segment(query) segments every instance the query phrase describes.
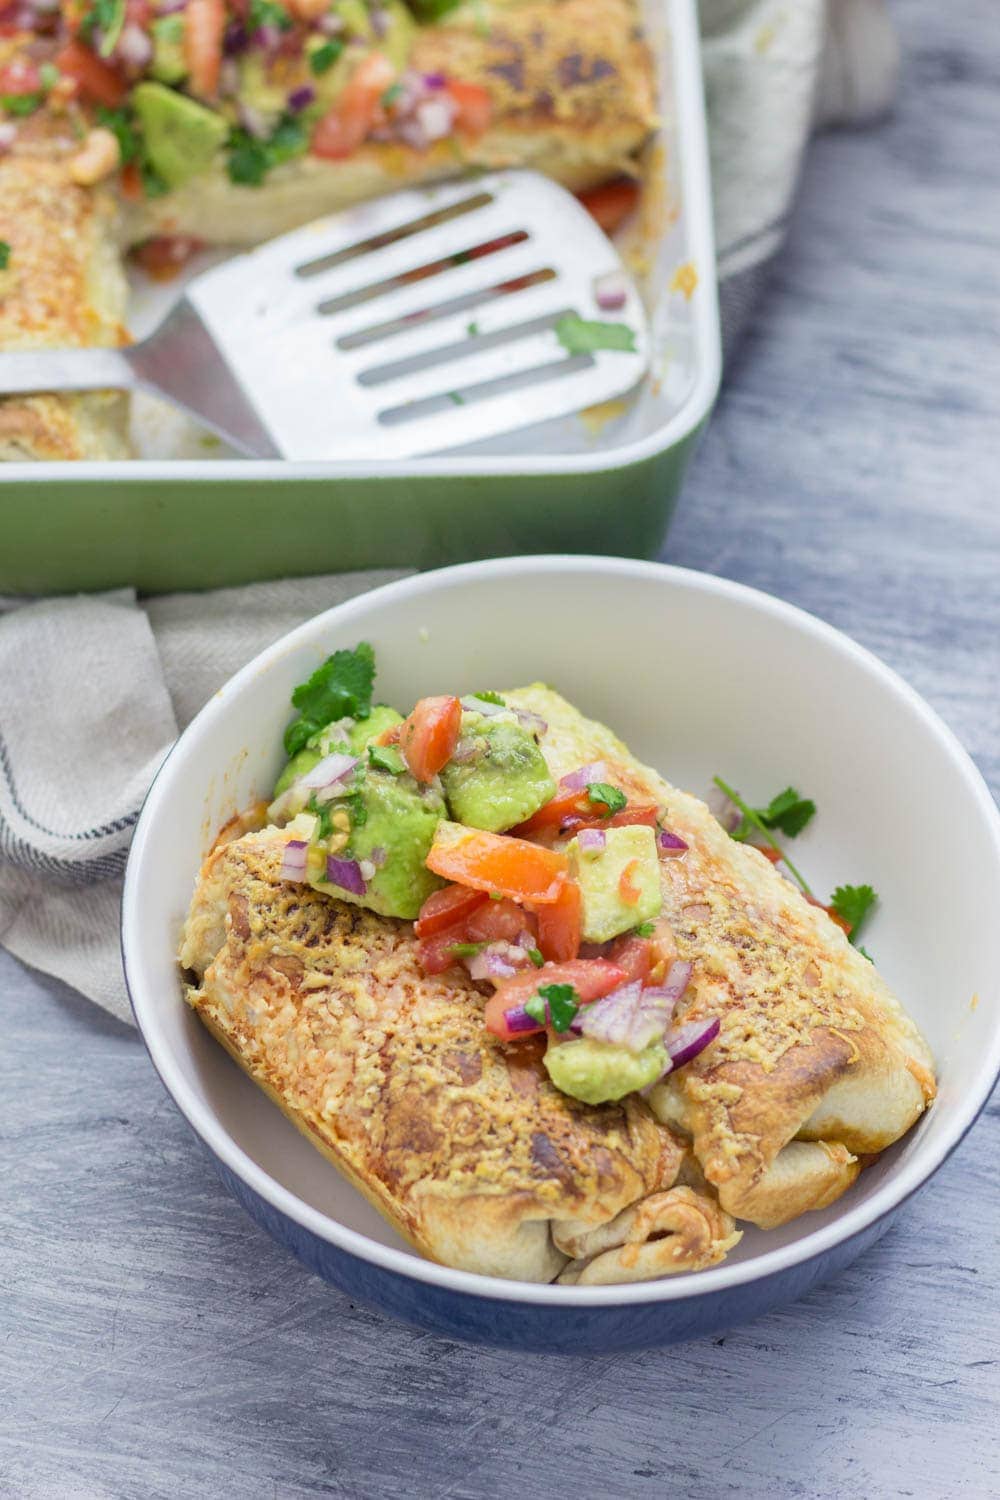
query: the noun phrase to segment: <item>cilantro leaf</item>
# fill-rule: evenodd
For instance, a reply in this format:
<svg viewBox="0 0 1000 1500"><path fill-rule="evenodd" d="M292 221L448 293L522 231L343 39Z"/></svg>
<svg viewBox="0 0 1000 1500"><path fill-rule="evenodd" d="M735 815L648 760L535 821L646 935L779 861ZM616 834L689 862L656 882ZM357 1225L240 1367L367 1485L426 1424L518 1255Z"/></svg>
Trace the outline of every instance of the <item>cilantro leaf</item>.
<svg viewBox="0 0 1000 1500"><path fill-rule="evenodd" d="M563 1033L569 1028L580 1007L581 1001L578 993L572 984L548 984L540 987L536 994L525 1005L526 1013L543 1025L550 1024L556 1032Z"/></svg>
<svg viewBox="0 0 1000 1500"><path fill-rule="evenodd" d="M457 957L469 957L474 956L481 952L489 945L485 942L457 942L448 946L448 952Z"/></svg>
<svg viewBox="0 0 1000 1500"><path fill-rule="evenodd" d="M0 96L0 108L11 116L20 117L30 115L40 108L43 102L43 94L39 92L28 93Z"/></svg>
<svg viewBox="0 0 1000 1500"><path fill-rule="evenodd" d="M362 641L355 650L339 650L329 657L306 682L298 685L292 693L292 703L302 716L287 726L284 737L285 750L290 758L303 747L310 736L326 725L346 716L365 717L370 711L375 669L374 651L368 643Z"/></svg>
<svg viewBox="0 0 1000 1500"><path fill-rule="evenodd" d="M130 111L124 108L110 108L100 105L95 113L99 124L112 131L118 142L121 160L123 164L137 160L141 153L142 141Z"/></svg>
<svg viewBox="0 0 1000 1500"><path fill-rule="evenodd" d="M319 840L326 840L332 835L332 809L329 803L319 803L313 794L307 804L307 810L315 815L318 821L315 831L315 837Z"/></svg>
<svg viewBox="0 0 1000 1500"><path fill-rule="evenodd" d="M831 910L850 926L849 940L855 945L858 932L878 898L871 885L864 884L859 886L844 885L836 888L830 902Z"/></svg>
<svg viewBox="0 0 1000 1500"><path fill-rule="evenodd" d="M326 40L312 50L308 55L309 67L314 76L320 76L327 72L338 60L344 49L344 42L337 38L332 38Z"/></svg>
<svg viewBox="0 0 1000 1500"><path fill-rule="evenodd" d="M238 185L259 186L272 168L304 153L308 146L308 136L302 122L290 116L283 116L268 139L260 140L241 127L234 128L229 136L227 169L230 180Z"/></svg>
<svg viewBox="0 0 1000 1500"><path fill-rule="evenodd" d="M544 963L544 957L540 950L536 947L530 947L527 951L528 956L533 966L540 969Z"/></svg>
<svg viewBox="0 0 1000 1500"><path fill-rule="evenodd" d="M506 706L504 698L496 692L489 690L478 692L472 695L476 699L502 707Z"/></svg>
<svg viewBox="0 0 1000 1500"><path fill-rule="evenodd" d="M383 746L373 744L368 746L368 756L369 764L375 768L387 771L393 775L400 775L407 769L402 756L398 749L393 745Z"/></svg>
<svg viewBox="0 0 1000 1500"><path fill-rule="evenodd" d="M790 786L773 798L766 809L758 809L761 819L768 828L777 828L788 837L795 837L808 825L816 811L816 804L810 799L801 797L794 787Z"/></svg>
<svg viewBox="0 0 1000 1500"><path fill-rule="evenodd" d="M293 21L288 11L274 0L250 0L247 18L247 29L251 34L265 27L273 27L281 31L292 29Z"/></svg>
<svg viewBox="0 0 1000 1500"><path fill-rule="evenodd" d="M4 240L0 240L0 270L4 270L9 267L11 255L11 248L10 243Z"/></svg>
<svg viewBox="0 0 1000 1500"><path fill-rule="evenodd" d="M873 958L862 945L858 944L856 946L858 952L870 962L874 962Z"/></svg>
<svg viewBox="0 0 1000 1500"><path fill-rule="evenodd" d="M654 934L655 928L655 923L648 921L640 924L634 929L636 936L644 938L650 937Z"/></svg>
<svg viewBox="0 0 1000 1500"><path fill-rule="evenodd" d="M583 320L575 314L566 314L556 322L554 330L558 340L570 354L590 353L599 350L613 350L625 352L636 352L635 332L628 324L598 320Z"/></svg>
<svg viewBox="0 0 1000 1500"><path fill-rule="evenodd" d="M627 798L624 792L612 785L600 782L587 783L586 791L589 801L594 804L602 804L606 810L604 815L609 817L615 813L622 810L627 805Z"/></svg>

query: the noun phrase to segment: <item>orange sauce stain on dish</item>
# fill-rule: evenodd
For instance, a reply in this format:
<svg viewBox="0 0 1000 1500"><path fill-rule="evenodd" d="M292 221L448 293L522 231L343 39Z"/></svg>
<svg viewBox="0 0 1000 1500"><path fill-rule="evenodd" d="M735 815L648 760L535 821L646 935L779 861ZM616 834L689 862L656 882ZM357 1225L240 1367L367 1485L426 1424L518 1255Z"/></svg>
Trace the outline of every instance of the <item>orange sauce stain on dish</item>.
<svg viewBox="0 0 1000 1500"><path fill-rule="evenodd" d="M698 284L698 274L692 262L685 262L677 268L670 284L670 291L680 291L688 301L691 298Z"/></svg>

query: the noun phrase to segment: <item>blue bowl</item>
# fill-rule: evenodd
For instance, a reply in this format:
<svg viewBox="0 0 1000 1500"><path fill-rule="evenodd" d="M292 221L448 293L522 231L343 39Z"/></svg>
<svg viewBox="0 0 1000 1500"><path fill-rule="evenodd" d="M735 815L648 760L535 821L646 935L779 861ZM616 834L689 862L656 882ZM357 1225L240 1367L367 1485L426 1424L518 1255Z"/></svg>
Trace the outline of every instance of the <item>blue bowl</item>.
<svg viewBox="0 0 1000 1500"><path fill-rule="evenodd" d="M666 1344L753 1317L837 1272L878 1238L901 1203L926 1182L976 1119L1000 1071L1000 925L989 916L1000 909L1000 816L978 772L945 726L899 678L842 635L795 609L739 585L677 569L613 559L544 556L476 564L413 577L339 606L288 635L243 669L199 714L167 758L150 792L135 833L122 904L123 957L136 1019L164 1085L211 1152L228 1187L259 1223L314 1270L349 1294L408 1322L448 1336L522 1349L606 1352ZM792 777L818 802L819 815L797 842L796 856L823 890L846 878L870 878L882 898L865 940L934 1049L941 1088L937 1102L908 1136L877 1160L838 1203L768 1233L750 1228L725 1263L705 1272L632 1285L592 1287L527 1284L451 1270L413 1253L231 1061L184 1003L176 953L198 866L219 827L273 785L291 690L331 649L372 640L380 663L379 694L403 706L424 693L547 679L591 714L612 724L640 755L681 785L704 789L718 770L761 797ZM919 807L935 809L933 849Z"/></svg>

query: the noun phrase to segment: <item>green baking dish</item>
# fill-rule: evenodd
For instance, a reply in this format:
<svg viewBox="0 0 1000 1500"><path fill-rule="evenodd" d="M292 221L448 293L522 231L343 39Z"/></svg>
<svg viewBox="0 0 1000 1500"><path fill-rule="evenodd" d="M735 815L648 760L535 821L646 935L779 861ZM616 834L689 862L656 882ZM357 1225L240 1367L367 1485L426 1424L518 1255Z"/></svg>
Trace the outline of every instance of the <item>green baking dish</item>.
<svg viewBox="0 0 1000 1500"><path fill-rule="evenodd" d="M652 160L666 184L663 233L645 246L653 352L650 376L624 409L552 422L447 456L382 465L243 460L214 449L160 408L138 413L139 459L123 463L9 464L0 467L0 591L17 594L133 586L145 591L214 587L257 579L386 565L429 567L479 557L568 550L655 557L670 520L680 485L718 388L720 355L705 125L695 0L661 0L646 17L660 59L662 127ZM137 307L137 332L162 309Z"/></svg>

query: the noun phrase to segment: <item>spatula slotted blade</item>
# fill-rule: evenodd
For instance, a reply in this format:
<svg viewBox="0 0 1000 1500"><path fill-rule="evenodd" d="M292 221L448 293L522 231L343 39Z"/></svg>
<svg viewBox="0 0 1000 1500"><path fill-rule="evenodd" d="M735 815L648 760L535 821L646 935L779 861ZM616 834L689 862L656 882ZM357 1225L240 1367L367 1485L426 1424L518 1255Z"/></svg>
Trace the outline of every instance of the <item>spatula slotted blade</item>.
<svg viewBox="0 0 1000 1500"><path fill-rule="evenodd" d="M279 451L289 459L390 459L439 452L580 410L624 394L640 381L648 364L648 336L642 304L611 243L572 195L536 173L519 171L450 182L434 188L404 191L330 216L210 270L189 283L185 293ZM634 335L634 350L567 351L554 329L566 314L626 323ZM594 284L619 277L625 304L613 311L598 312Z"/></svg>

